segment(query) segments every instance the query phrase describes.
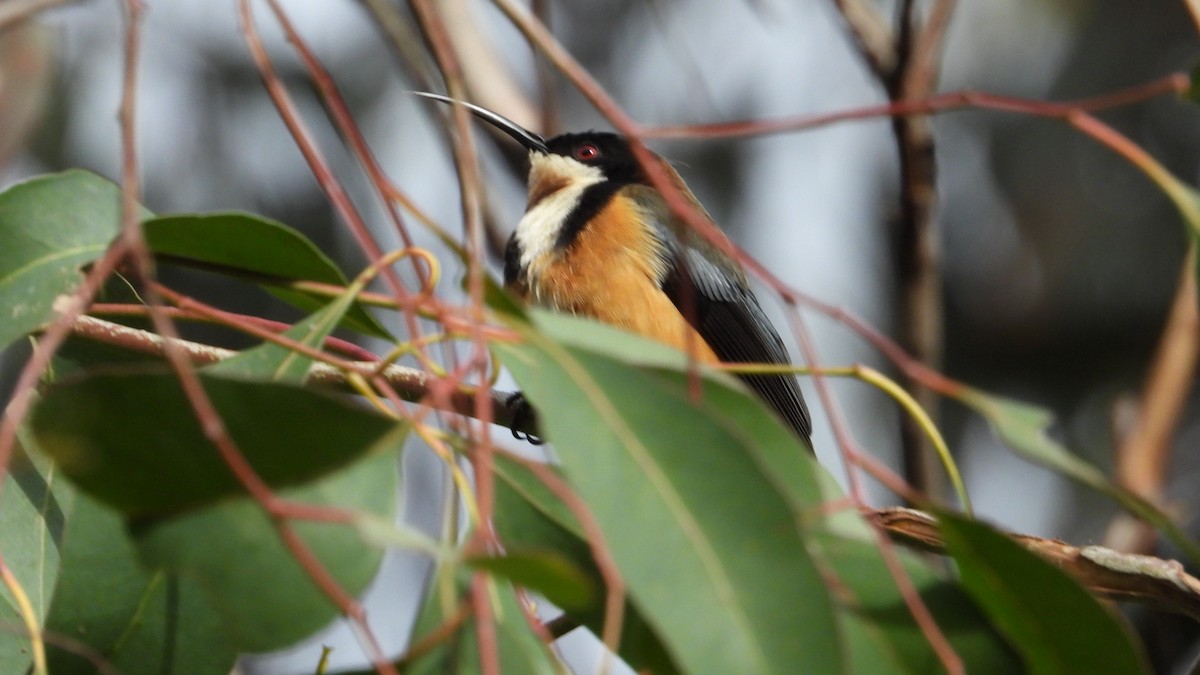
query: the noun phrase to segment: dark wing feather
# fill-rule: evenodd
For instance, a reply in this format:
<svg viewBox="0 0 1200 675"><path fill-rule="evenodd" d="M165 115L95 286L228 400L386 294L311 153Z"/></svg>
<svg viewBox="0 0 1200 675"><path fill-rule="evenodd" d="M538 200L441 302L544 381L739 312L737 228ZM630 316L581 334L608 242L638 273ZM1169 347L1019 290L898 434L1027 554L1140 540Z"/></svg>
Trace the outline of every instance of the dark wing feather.
<svg viewBox="0 0 1200 675"><path fill-rule="evenodd" d="M641 209L662 245L667 271L660 284L672 302L684 315L721 361L737 363L760 363L787 365L791 363L786 347L749 288L743 271L736 262L722 255L681 223L676 222L660 192L647 185L628 185L622 191ZM811 449L811 418L796 378L791 375L737 375L741 380L777 413ZM697 209L704 210L676 174L676 183Z"/></svg>
<svg viewBox="0 0 1200 675"><path fill-rule="evenodd" d="M688 248L682 257L676 250L674 266L664 281L663 289L721 361L729 362L789 365L790 361L785 345L765 314L756 298L740 279L731 279L728 273L696 250ZM777 412L780 416L811 449L811 418L796 378L791 375L737 375L740 379ZM688 283L692 289L691 308L683 285Z"/></svg>

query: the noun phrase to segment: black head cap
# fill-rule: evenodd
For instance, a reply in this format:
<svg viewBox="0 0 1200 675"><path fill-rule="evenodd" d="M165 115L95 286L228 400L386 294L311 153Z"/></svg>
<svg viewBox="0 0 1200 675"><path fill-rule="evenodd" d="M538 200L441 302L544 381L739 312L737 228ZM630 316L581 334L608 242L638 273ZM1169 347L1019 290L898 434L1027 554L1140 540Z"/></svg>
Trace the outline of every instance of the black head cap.
<svg viewBox="0 0 1200 675"><path fill-rule="evenodd" d="M647 182L641 166L634 156L627 139L614 133L590 131L583 133L567 133L552 138L545 142L549 153L567 157L586 165L599 168L608 180L619 184L642 183Z"/></svg>

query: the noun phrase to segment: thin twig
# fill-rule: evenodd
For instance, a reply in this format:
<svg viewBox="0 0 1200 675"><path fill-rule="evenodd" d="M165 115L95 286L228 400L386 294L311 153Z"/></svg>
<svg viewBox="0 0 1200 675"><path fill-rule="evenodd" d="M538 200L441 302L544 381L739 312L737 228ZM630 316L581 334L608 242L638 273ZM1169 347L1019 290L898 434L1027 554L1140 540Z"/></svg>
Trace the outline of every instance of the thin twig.
<svg viewBox="0 0 1200 675"><path fill-rule="evenodd" d="M393 365L380 368L378 361L352 361L341 363L336 367L323 362L314 363L309 375L309 383L353 391L346 373L357 373L369 377L382 377L407 401L421 401L429 397L430 375L422 370ZM79 337L120 347L131 351L159 357L165 356L164 339L158 334L82 315L71 326L72 332ZM213 364L236 356L238 352L214 346L183 340L175 340L176 347L196 366ZM513 393L501 391L489 391L489 399L493 407L492 418L496 424L512 427L513 421L507 402ZM448 398L448 411L470 416L475 410L474 391L463 388ZM537 434L537 429L518 427L518 431Z"/></svg>
<svg viewBox="0 0 1200 675"><path fill-rule="evenodd" d="M890 29L877 11L864 0L832 0L850 30L860 54L867 63L871 71L877 74L892 73L896 66L897 58L895 42Z"/></svg>
<svg viewBox="0 0 1200 675"><path fill-rule="evenodd" d="M316 57L297 31L277 0L268 0L269 5L277 20L303 61L328 108L332 120L347 140L353 153L362 165L405 248L411 249L415 248L410 234L394 202L389 196L390 183L362 134L330 74ZM421 265L419 257L411 256L411 262L420 287L425 288L428 283L429 271ZM407 308L405 315L410 322L407 327L414 339L419 338L420 333L411 309Z"/></svg>
<svg viewBox="0 0 1200 675"><path fill-rule="evenodd" d="M600 637L607 649L600 672L609 672L611 663L608 659L618 650L623 623L626 587L598 522L587 505L567 482L547 465L508 455L509 459L516 461L526 468L564 504L579 523L606 588L605 615Z"/></svg>
<svg viewBox="0 0 1200 675"><path fill-rule="evenodd" d="M1167 94L1180 94L1190 88L1190 79L1186 73L1172 73L1153 81L1101 95L1072 101L1051 102L1000 95L973 90L964 90L933 95L923 99L898 101L834 112L786 117L770 120L759 119L692 125L641 126L642 137L668 139L697 138L709 139L760 136L814 129L835 124L886 116L907 115L928 115L973 108L1048 117L1064 118L1072 111L1098 112L1139 102Z"/></svg>
<svg viewBox="0 0 1200 675"><path fill-rule="evenodd" d="M900 342L914 358L935 369L940 369L944 350L944 302L942 292L941 241L934 214L936 175L937 170L933 136L928 119L922 116L896 115L890 119L899 161L900 203L895 255L900 300L898 310ZM942 40L955 0L937 0L930 10L928 20L920 26L916 1L907 0L902 4L896 41L898 58L894 72L876 74L892 101L925 100L936 89ZM939 494L944 483L924 435L909 418L901 418L901 456L905 475L918 490L930 494ZM911 380L909 384L918 402L936 422L939 416L940 400L930 390Z"/></svg>
<svg viewBox="0 0 1200 675"><path fill-rule="evenodd" d="M252 57L260 73L264 86L274 103L282 121L284 122L330 203L342 219L370 261L380 260L384 255L346 191L337 180L331 166L318 149L311 132L300 116L290 95L278 77L261 39L248 0L238 0L239 16L244 36ZM404 287L395 271L389 268L383 270L383 278L401 306L412 301L412 294Z"/></svg>
<svg viewBox="0 0 1200 675"><path fill-rule="evenodd" d="M487 239L483 218L483 191L477 154L470 128L470 116L462 106L456 105L452 107L453 130L451 141L459 183L467 254L467 288L470 299L474 326L470 336L473 344L471 359L462 367L453 370L452 376L475 376L478 386L474 417L482 422L478 427L467 426L468 438L478 429L471 456L475 481L475 497L480 520L474 534L475 544L490 550L495 547L492 517L494 502L494 449L490 436L490 416L493 409L483 388L488 378L489 351L480 327L485 323L484 296L485 257L487 253ZM465 80L459 56L454 47L449 30L437 8L428 0L411 0L411 5L425 35L451 97L462 100L465 95ZM479 649L481 669L484 675L500 675L498 638L485 576L479 571L472 580L471 590ZM435 388L433 392L448 391L453 379L443 382L446 389Z"/></svg>

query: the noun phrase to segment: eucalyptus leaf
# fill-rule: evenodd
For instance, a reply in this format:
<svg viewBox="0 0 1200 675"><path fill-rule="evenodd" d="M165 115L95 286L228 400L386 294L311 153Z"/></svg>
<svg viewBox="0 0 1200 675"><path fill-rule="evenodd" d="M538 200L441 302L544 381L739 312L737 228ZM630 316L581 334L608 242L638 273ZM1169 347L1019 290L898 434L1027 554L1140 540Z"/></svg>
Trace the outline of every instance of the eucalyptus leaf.
<svg viewBox="0 0 1200 675"><path fill-rule="evenodd" d="M62 570L46 625L47 633L69 639L73 642L50 641L48 648L49 671L55 675L93 675L98 670L90 658L74 644L83 646L125 675L226 675L234 665L238 654L200 587L192 581L161 571L146 571L142 566L119 514L84 495L77 496L62 550Z"/></svg>
<svg viewBox="0 0 1200 675"><path fill-rule="evenodd" d="M245 494L246 490L202 430L195 413L174 374L156 371L104 373L65 379L49 387L32 412L30 425L39 445L80 488L131 517L144 518L171 514L208 504L220 498ZM261 479L274 488L300 484L342 467L364 454L387 433L404 433L390 420L343 397L280 383L249 381L202 375L201 381L232 441Z"/></svg>
<svg viewBox="0 0 1200 675"><path fill-rule="evenodd" d="M0 193L0 348L48 323L56 314L52 307L56 297L73 293L82 281L81 268L100 259L120 229L120 190L115 184L95 174L79 169L37 177L14 185Z"/></svg>
<svg viewBox="0 0 1200 675"><path fill-rule="evenodd" d="M963 586L1024 659L1027 672L1037 675L1104 674L1111 675L1149 673L1149 668L1129 629L1064 572L1026 550L1006 536L981 523L943 511L938 518L947 549L957 563Z"/></svg>
<svg viewBox="0 0 1200 675"><path fill-rule="evenodd" d="M1145 499L1114 483L1099 469L1051 438L1049 430L1054 418L1051 412L1038 406L993 395L965 386L955 398L975 410L989 421L1006 444L1020 455L1034 462L1052 469L1114 500L1124 508L1154 526L1184 551L1193 562L1200 563L1200 546L1177 526L1170 516Z"/></svg>
<svg viewBox="0 0 1200 675"><path fill-rule="evenodd" d="M554 445L567 477L596 518L634 601L684 670L699 672L832 672L844 667L839 628L827 585L806 547L799 510L819 506L817 501L802 505L803 496L779 485L766 458L782 448L802 457L807 451L743 389L720 377L701 377L698 396L691 393L686 372L642 369L601 350L568 345L569 339L639 343L638 352L658 359L661 347L588 321L534 314L552 336L514 321L525 342L495 346L498 354L538 410L543 433ZM789 470L808 471L814 498L819 498L812 465L796 460ZM711 400L727 401L741 395L746 404L719 409ZM803 630L780 630L781 626L804 626Z"/></svg>
<svg viewBox="0 0 1200 675"><path fill-rule="evenodd" d="M263 651L284 647L319 629L339 614L340 609L300 563L297 552L285 546L278 529L259 504L248 498L230 499L196 511L134 528L137 547L144 564L153 569L165 569L200 585L234 645L241 651ZM315 482L281 491L280 496L292 502L344 510L347 514L364 513L374 517L393 518L398 484L398 447L392 438L376 452L345 469ZM287 521L321 568L347 597L355 598L365 590L380 566L383 550L365 543L351 522Z"/></svg>
<svg viewBox="0 0 1200 675"><path fill-rule="evenodd" d="M287 286L290 281L311 281L338 286L347 286L347 280L337 266L306 237L286 225L265 217L241 212L225 212L206 214L179 214L147 219L143 224L147 244L164 261L247 277L260 283L266 290L282 300L309 312L314 312L328 303L329 298ZM392 339L387 330L357 302L349 309L345 322L347 327L382 339Z"/></svg>
<svg viewBox="0 0 1200 675"><path fill-rule="evenodd" d="M9 464L0 496L0 547L5 563L31 605L34 624L44 626L51 599L60 574L64 533L75 502L75 493L48 459L38 454L19 451ZM0 663L8 664L16 671L19 663L31 663L30 639L26 631L21 607L7 586L0 584L0 621L12 629L0 631Z"/></svg>
<svg viewBox="0 0 1200 675"><path fill-rule="evenodd" d="M472 612L466 612L457 626L449 623L469 600L467 596L471 574L453 565L438 566L431 579L424 604L419 613L410 646L421 644L427 647L420 653L406 655L404 672L408 675L465 675L483 672L476 622ZM495 632L498 672L534 675L565 675L566 671L530 627L513 587L502 580L492 578L489 599L494 601L491 618ZM453 630L447 634L434 635L433 631L444 628L453 625ZM367 675L367 670L351 675Z"/></svg>

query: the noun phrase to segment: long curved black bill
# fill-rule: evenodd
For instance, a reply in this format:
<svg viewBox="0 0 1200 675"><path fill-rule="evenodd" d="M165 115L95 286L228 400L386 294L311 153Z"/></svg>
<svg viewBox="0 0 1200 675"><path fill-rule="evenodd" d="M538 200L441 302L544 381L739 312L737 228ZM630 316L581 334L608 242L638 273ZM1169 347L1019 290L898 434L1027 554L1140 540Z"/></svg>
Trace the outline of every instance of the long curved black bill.
<svg viewBox="0 0 1200 675"><path fill-rule="evenodd" d="M411 91L416 95L452 105L456 103L465 107L478 117L506 133L527 149L550 154L543 137L524 128L512 121L496 113L471 103L432 93L417 91Z"/></svg>

